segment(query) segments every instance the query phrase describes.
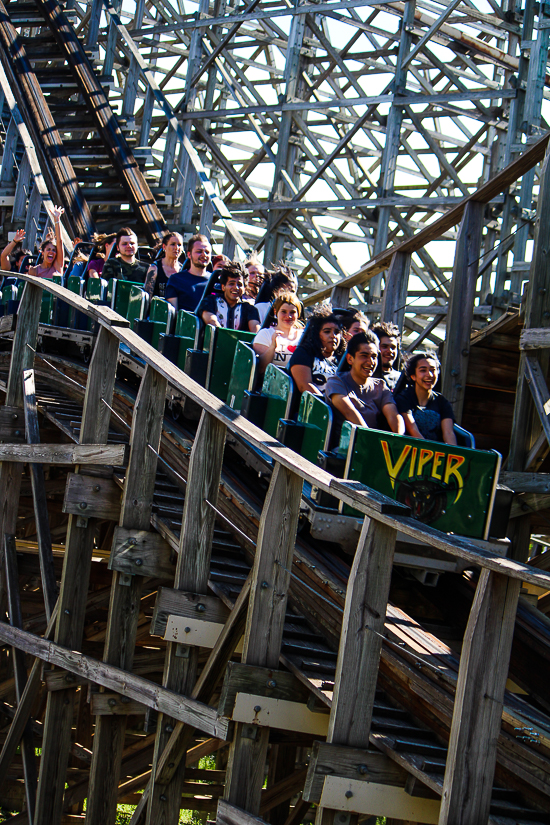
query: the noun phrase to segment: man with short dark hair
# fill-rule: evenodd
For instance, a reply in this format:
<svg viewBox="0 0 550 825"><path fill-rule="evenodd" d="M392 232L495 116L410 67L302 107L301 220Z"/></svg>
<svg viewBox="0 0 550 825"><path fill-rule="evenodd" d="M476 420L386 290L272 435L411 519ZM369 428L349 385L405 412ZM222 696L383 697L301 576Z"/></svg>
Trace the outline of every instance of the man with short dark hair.
<svg viewBox="0 0 550 825"><path fill-rule="evenodd" d="M103 267L101 278L108 280L112 278L140 284L144 283L150 267L148 263L139 261L136 257L138 246L138 238L131 228L125 227L117 231L115 255L110 257Z"/></svg>
<svg viewBox="0 0 550 825"><path fill-rule="evenodd" d="M389 389L393 391L401 374L399 370L394 369L394 364L398 360L400 339L398 326L388 322L379 322L370 329L378 338L380 351L378 365L374 373L374 378L383 378Z"/></svg>
<svg viewBox="0 0 550 825"><path fill-rule="evenodd" d="M189 240L187 246L187 258L190 264L171 276L166 285L165 296L167 300L175 306L177 310L186 310L192 312L196 310L202 297L210 274L207 268L211 261L212 249L210 242L206 236L201 234L195 234Z"/></svg>
<svg viewBox="0 0 550 825"><path fill-rule="evenodd" d="M234 262L227 265L221 270L219 281L221 288L222 296L210 295L205 298L202 305L202 318L206 324L242 331L258 332L260 328L260 316L255 306L246 301L242 300L245 290L245 283L246 277L241 263Z"/></svg>
<svg viewBox="0 0 550 825"><path fill-rule="evenodd" d="M332 437L338 437L344 419L360 426L378 429L382 420L394 432L405 433L404 421L398 413L393 397L383 380L374 378L373 374L376 367L379 353L378 338L370 331L358 333L349 341L346 352L346 360L349 366L349 372L340 372L328 379L325 389L325 397L332 407L335 415Z"/></svg>

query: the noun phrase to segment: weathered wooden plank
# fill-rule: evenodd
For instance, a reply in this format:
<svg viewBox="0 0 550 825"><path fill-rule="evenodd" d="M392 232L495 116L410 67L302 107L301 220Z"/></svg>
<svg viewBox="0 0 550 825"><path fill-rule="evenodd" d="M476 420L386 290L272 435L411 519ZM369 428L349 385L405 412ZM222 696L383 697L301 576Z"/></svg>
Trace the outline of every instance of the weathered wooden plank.
<svg viewBox="0 0 550 825"><path fill-rule="evenodd" d="M157 533L145 530L130 529L118 526L114 530L113 545L109 562L109 569L125 574L165 578L172 578L174 573L173 551L168 543Z"/></svg>
<svg viewBox="0 0 550 825"><path fill-rule="evenodd" d="M246 811L228 802L224 799L219 799L218 804L216 818L217 825L266 825L264 820L256 816L252 815Z"/></svg>
<svg viewBox="0 0 550 825"><path fill-rule="evenodd" d="M13 315L5 315L0 318L0 335L2 335L15 331L17 322L17 315L11 314Z"/></svg>
<svg viewBox="0 0 550 825"><path fill-rule="evenodd" d="M176 589L206 594L209 574L213 534L216 514L211 505L217 506L227 427L207 412L203 411L190 458L179 548L174 585ZM146 820L147 825L155 825L160 821L177 822L181 801L181 790L185 772L185 760L180 757L169 783L163 785L156 781L158 763L167 745L175 723L163 717L159 721L152 769L155 779L150 788ZM198 647L189 647L177 650L175 643L169 641L163 683L166 687L188 695L193 691L198 675ZM176 655L184 650L186 655Z"/></svg>
<svg viewBox="0 0 550 825"><path fill-rule="evenodd" d="M550 474L546 473L501 471L499 478L499 482L505 486L509 487L517 493L550 493Z"/></svg>
<svg viewBox="0 0 550 825"><path fill-rule="evenodd" d="M443 789L439 822L443 825L469 825L486 822L489 815L496 758L497 739L500 731L504 692L507 678L520 583L486 571L481 572L466 631L461 655Z"/></svg>
<svg viewBox="0 0 550 825"><path fill-rule="evenodd" d="M4 562L8 595L9 620L12 627L22 628L22 618L19 589L19 580L15 542L15 536L4 533ZM37 766L33 732L28 722L23 731L21 746L25 783L25 793L27 809L31 823L34 822L36 803L37 775ZM24 653L15 646L12 651L14 660L14 674L17 702L21 701L27 682L27 673Z"/></svg>
<svg viewBox="0 0 550 825"><path fill-rule="evenodd" d="M221 600L217 597L194 593L188 593L165 587L159 587L151 624L151 635L164 636L168 616L172 615L190 618L199 618L204 621L224 624L230 612Z"/></svg>
<svg viewBox="0 0 550 825"><path fill-rule="evenodd" d="M19 416L11 421L21 425L14 433L20 430L22 442L24 437L23 390L21 379L23 371L33 366L41 304L41 290L30 284L26 284L19 308L19 328L14 335L5 398L5 415L10 416L9 410L15 408L10 414ZM5 533L15 536L19 501L19 494L21 482L22 464L5 461L0 463L0 572L3 567L4 544L3 537ZM2 578L0 582L0 610L5 607L5 583Z"/></svg>
<svg viewBox="0 0 550 825"><path fill-rule="evenodd" d="M328 741L339 744L361 747L368 745L380 653L385 621L396 536L395 531L372 520L365 519L350 575L347 588L329 729Z"/></svg>
<svg viewBox="0 0 550 825"><path fill-rule="evenodd" d="M24 410L15 406L4 406L0 406L0 438L3 443L15 444L25 442L25 433Z"/></svg>
<svg viewBox="0 0 550 825"><path fill-rule="evenodd" d="M27 632L0 623L0 638L7 644L12 645L44 661L84 677L92 682L150 707L189 724L214 737L224 739L228 731L228 720L220 718L216 710L202 703L171 691L141 677L100 661ZM58 696L63 691L56 691L49 696Z"/></svg>
<svg viewBox="0 0 550 825"><path fill-rule="evenodd" d="M363 748L368 747L382 642L382 635L384 631L396 538L396 531L387 526L365 518L347 585L346 596L338 654L334 689L326 742ZM331 808L325 808L322 798L317 815L317 822L329 821L334 818ZM327 796L326 804L333 804Z"/></svg>
<svg viewBox="0 0 550 825"><path fill-rule="evenodd" d="M268 668L277 668L280 654L289 582L294 552L301 497L302 481L300 477L277 463L273 472L261 517L253 573L253 581L247 618L242 659L243 663ZM230 752L225 797L228 801L254 813L259 811L261 790L264 779L264 768L269 738L269 730L238 723Z"/></svg>
<svg viewBox="0 0 550 825"><path fill-rule="evenodd" d="M54 566L43 467L38 463L30 463L31 483L39 553L42 585L44 597L46 617L49 619L57 601L58 592ZM40 444L40 438L36 402L34 370L24 370L23 375L23 385L24 407L26 434L28 444Z"/></svg>
<svg viewBox="0 0 550 825"><path fill-rule="evenodd" d="M102 445L88 444L46 444L34 443L32 444L0 444L0 461L11 461L23 463L29 462L59 465L72 464L100 464L120 466L126 464L126 449L124 444L106 444Z"/></svg>
<svg viewBox="0 0 550 825"><path fill-rule="evenodd" d="M520 349L525 351L532 350L545 349L550 348L550 328L529 328L523 330L520 335Z"/></svg>
<svg viewBox="0 0 550 825"><path fill-rule="evenodd" d="M120 715L145 714L148 708L142 703L130 700L115 693L105 693L93 693L91 699L91 713L96 716L111 715Z"/></svg>
<svg viewBox="0 0 550 825"><path fill-rule="evenodd" d="M397 325L401 334L403 329L403 323L407 298L407 291L411 259L411 254L398 252L392 256L390 265L386 277L386 281L383 296L381 312L381 317L383 321L389 322Z"/></svg>
<svg viewBox="0 0 550 825"><path fill-rule="evenodd" d="M119 528L134 533L140 553L144 546L150 546L150 537L142 534L149 531L157 465L157 454L160 446L167 382L157 371L148 366L144 372L134 410L130 439L131 451L124 482ZM96 722L87 814L87 821L92 825L102 825L115 819L126 720L125 716L98 716ZM143 575L132 575L128 585L123 586L122 573L116 571L113 580L104 655L104 661L127 671L131 670L138 624ZM142 570L145 565L135 565L133 572Z"/></svg>
<svg viewBox="0 0 550 825"><path fill-rule="evenodd" d="M41 683L41 674L43 665L40 659L35 659L29 674L22 694L19 699L16 711L0 753L0 785L2 784L18 747L31 714ZM48 623L44 638L49 639L53 636L57 614L57 604Z"/></svg>
<svg viewBox="0 0 550 825"><path fill-rule="evenodd" d="M296 678L293 674L278 670L251 666L243 663L230 662L227 667L219 700L218 711L220 715L231 717L235 703L237 693L246 693L304 703L308 700L310 693L305 685Z"/></svg>
<svg viewBox="0 0 550 825"><path fill-rule="evenodd" d="M379 815L385 816L394 825L416 822L421 822L425 825L436 825L440 820L440 804L438 800L410 796L404 789L373 782L364 783L357 780L344 779L338 776L326 776L321 799L321 806L346 812Z"/></svg>
<svg viewBox="0 0 550 825"><path fill-rule="evenodd" d="M541 367L537 359L532 356L527 355L523 361L525 369L525 378L528 384L536 411L538 415L544 433L550 446L550 422L549 418L550 408L550 396Z"/></svg>
<svg viewBox="0 0 550 825"><path fill-rule="evenodd" d="M336 775L343 778L390 785L403 788L409 775L401 766L379 751L344 746L321 742L313 742L310 763L303 793L303 797L305 801L320 804L324 781L326 776Z"/></svg>
<svg viewBox="0 0 550 825"><path fill-rule="evenodd" d="M120 515L120 504L121 494L118 485L110 478L84 475L83 473L69 473L67 477L64 502L63 503L63 512L88 518L90 517L117 521Z"/></svg>
<svg viewBox="0 0 550 825"><path fill-rule="evenodd" d="M452 404L457 421L461 420L466 383L470 343L472 317L476 293L476 286L480 255L484 204L470 199L465 207L456 246L448 309L444 356L442 368L442 393Z"/></svg>
<svg viewBox="0 0 550 825"><path fill-rule="evenodd" d="M83 516L70 515L69 519L59 600L59 608L55 639L57 645L66 645L76 657L82 641L94 538L94 522ZM66 771L71 744L74 688L48 693L37 798L36 819L44 825L56 825L62 813ZM118 340L103 326L99 332L90 366L84 401L84 408L79 443L104 444L107 440L111 412L106 405L112 406L112 401L118 358Z"/></svg>

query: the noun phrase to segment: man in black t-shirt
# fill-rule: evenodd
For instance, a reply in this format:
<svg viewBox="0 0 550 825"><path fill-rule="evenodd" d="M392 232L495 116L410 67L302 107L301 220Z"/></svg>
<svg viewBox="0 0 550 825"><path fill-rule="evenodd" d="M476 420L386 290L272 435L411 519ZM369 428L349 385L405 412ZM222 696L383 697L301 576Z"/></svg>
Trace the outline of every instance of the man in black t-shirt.
<svg viewBox="0 0 550 825"><path fill-rule="evenodd" d="M222 296L210 295L205 298L201 307L201 317L205 323L214 326L243 331L258 332L260 328L260 317L258 311L254 305L242 300L245 289L245 276L243 267L238 263L234 262L224 267L221 271L219 281L221 288Z"/></svg>

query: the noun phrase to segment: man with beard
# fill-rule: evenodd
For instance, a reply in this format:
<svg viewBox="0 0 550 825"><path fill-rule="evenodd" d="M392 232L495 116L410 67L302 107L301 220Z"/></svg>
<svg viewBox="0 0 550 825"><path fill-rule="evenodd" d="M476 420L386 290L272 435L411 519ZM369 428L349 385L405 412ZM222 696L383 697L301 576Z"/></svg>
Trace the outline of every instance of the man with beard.
<svg viewBox="0 0 550 825"><path fill-rule="evenodd" d="M212 254L212 247L207 237L201 234L196 234L190 238L187 247L187 257L189 261L189 266L170 276L166 285L165 298L175 306L177 310L183 309L191 312L195 311L202 297L210 274L207 268L210 263Z"/></svg>

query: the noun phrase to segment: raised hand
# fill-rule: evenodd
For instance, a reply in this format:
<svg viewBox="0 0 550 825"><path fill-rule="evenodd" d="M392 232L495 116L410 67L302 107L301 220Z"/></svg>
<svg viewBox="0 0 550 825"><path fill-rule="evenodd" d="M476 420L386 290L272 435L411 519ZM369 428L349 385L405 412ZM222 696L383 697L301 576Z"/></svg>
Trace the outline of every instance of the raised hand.
<svg viewBox="0 0 550 825"><path fill-rule="evenodd" d="M54 206L53 210L53 214L54 222L57 223L60 221L61 216L64 212L65 211L63 207L61 206Z"/></svg>
<svg viewBox="0 0 550 825"><path fill-rule="evenodd" d="M16 244L20 242L24 239L25 235L25 229L17 229L15 233L13 240L14 243Z"/></svg>

